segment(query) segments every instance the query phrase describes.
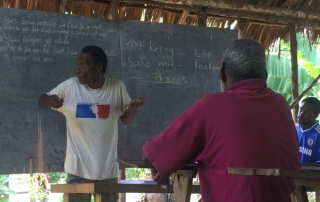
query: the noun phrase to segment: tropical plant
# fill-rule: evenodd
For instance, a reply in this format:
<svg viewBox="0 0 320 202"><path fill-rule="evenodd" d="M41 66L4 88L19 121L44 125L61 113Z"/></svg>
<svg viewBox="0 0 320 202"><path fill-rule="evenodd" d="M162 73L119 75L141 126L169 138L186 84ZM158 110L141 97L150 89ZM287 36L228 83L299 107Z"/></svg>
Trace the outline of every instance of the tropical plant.
<svg viewBox="0 0 320 202"><path fill-rule="evenodd" d="M292 102L292 98L291 71L291 64L290 45L279 40L275 46L276 48L270 52L267 63L268 77L267 83L270 88L279 93L290 103ZM303 92L312 82L320 73L320 60L319 56L317 52L317 47L313 47L311 51L307 40L301 34L297 34L297 39L298 45L297 49L298 57L298 82L299 84L298 88L299 94ZM307 94L306 96L310 96L319 97L320 88L320 84L318 82ZM278 59L279 47L281 47L280 50L280 59Z"/></svg>
<svg viewBox="0 0 320 202"><path fill-rule="evenodd" d="M0 175L0 202L9 202L9 199L5 198L2 198L1 195L17 195L17 193L13 190L7 187L5 184L9 181L15 178L10 177L7 177L3 175Z"/></svg>
<svg viewBox="0 0 320 202"><path fill-rule="evenodd" d="M145 179L145 169L143 168L127 168L125 171L126 179Z"/></svg>
<svg viewBox="0 0 320 202"><path fill-rule="evenodd" d="M50 179L50 184L56 184L61 183L61 181L65 183L67 178L67 174L65 173L57 172L53 172L55 173L47 173L47 175Z"/></svg>
<svg viewBox="0 0 320 202"><path fill-rule="evenodd" d="M33 202L39 202L47 200L49 196L49 193L47 189L48 181L50 180L47 176L46 174L42 173L40 174L33 174L32 178L31 176L30 179L30 201Z"/></svg>

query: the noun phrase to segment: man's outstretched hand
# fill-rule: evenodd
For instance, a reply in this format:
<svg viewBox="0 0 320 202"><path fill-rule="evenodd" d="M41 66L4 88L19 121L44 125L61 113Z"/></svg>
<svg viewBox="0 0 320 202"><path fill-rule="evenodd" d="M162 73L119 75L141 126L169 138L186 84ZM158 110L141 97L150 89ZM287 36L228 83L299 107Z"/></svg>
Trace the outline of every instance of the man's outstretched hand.
<svg viewBox="0 0 320 202"><path fill-rule="evenodd" d="M130 108L136 109L143 105L144 103L144 101L145 95L142 96L130 102L129 107Z"/></svg>

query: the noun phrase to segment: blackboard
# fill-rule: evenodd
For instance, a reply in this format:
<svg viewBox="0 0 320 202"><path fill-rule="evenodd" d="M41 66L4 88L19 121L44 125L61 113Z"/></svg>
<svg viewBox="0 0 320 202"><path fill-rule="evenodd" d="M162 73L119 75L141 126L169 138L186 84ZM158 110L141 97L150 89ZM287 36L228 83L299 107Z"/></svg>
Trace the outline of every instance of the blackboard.
<svg viewBox="0 0 320 202"><path fill-rule="evenodd" d="M219 72L222 54L224 50L237 36L237 32L233 30L208 28L139 22L135 21L113 21L102 19L51 13L4 8L0 8L0 55L1 69L0 80L1 84L0 91L0 153L2 157L0 161L0 174L20 173L29 171L29 160L32 158L36 172L38 157L38 132L40 124L43 137L44 172L51 172L63 171L63 166L65 154L66 138L65 117L59 113L52 110L42 110L37 105L38 96L42 93L47 92L63 81L75 75L76 60L83 46L90 45L97 45L103 48L108 56L109 62L106 74L110 77L123 80L132 99L146 94L145 104L138 112L136 117L132 124L126 127L119 123L119 139L118 152L120 158L133 159L141 159L142 147L146 141L160 133L177 116L199 99L207 94L219 91Z"/></svg>

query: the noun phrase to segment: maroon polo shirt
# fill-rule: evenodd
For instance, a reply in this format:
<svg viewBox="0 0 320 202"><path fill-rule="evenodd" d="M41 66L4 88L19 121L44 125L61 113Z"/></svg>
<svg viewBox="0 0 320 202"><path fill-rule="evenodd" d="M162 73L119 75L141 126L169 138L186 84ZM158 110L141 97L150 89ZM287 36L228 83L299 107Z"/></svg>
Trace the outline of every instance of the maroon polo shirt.
<svg viewBox="0 0 320 202"><path fill-rule="evenodd" d="M294 190L293 181L289 179L277 177L265 177L251 176L229 175L227 171L227 167L258 168L277 168L299 170L300 164L299 147L295 128L288 105L283 97L266 87L266 81L259 79L249 79L237 83L229 88L226 92L211 94L198 101L170 124L165 131L145 144L143 151L146 157L161 175L168 176L188 162L196 160L199 164L199 175L201 192L204 202L290 202L290 193Z"/></svg>

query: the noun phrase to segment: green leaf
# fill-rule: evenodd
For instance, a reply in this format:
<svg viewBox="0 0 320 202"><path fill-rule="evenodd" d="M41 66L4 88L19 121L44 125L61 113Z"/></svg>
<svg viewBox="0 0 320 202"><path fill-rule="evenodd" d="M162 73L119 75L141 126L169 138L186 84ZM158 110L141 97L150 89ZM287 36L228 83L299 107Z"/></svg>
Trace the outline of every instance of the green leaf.
<svg viewBox="0 0 320 202"><path fill-rule="evenodd" d="M6 190L0 190L0 195L17 195L17 193L13 190L9 188Z"/></svg>
<svg viewBox="0 0 320 202"><path fill-rule="evenodd" d="M11 177L7 177L9 178L1 178L0 181L0 185L3 185L9 181L15 178Z"/></svg>
<svg viewBox="0 0 320 202"><path fill-rule="evenodd" d="M5 198L1 198L0 196L0 202L10 202L9 199Z"/></svg>

